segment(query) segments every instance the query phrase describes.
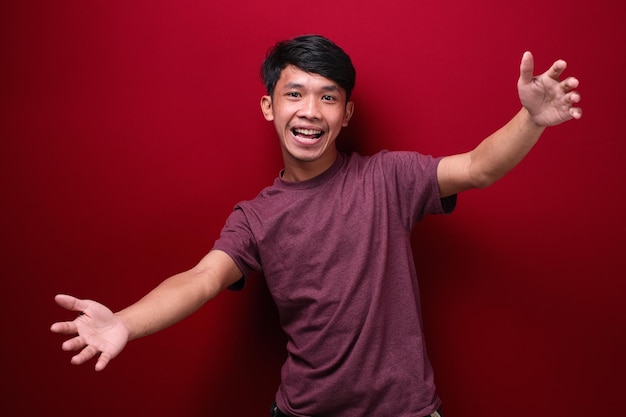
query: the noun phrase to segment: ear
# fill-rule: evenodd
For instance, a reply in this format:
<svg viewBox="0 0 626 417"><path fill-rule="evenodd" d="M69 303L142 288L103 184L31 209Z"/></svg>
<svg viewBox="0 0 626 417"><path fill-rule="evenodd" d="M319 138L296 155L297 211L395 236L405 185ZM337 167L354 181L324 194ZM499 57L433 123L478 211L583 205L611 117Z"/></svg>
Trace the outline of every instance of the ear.
<svg viewBox="0 0 626 417"><path fill-rule="evenodd" d="M270 96L263 96L260 103L261 109L265 119L268 121L273 121L274 119L272 104L272 100Z"/></svg>
<svg viewBox="0 0 626 417"><path fill-rule="evenodd" d="M346 104L346 107L342 124L343 128L344 127L348 126L348 124L354 112L354 102L350 101Z"/></svg>

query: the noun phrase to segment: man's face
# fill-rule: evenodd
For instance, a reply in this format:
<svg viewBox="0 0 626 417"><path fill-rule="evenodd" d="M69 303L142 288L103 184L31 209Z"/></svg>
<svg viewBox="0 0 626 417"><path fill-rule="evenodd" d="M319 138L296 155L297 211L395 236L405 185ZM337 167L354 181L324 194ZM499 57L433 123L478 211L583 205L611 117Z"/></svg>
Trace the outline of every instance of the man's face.
<svg viewBox="0 0 626 417"><path fill-rule="evenodd" d="M318 168L323 171L334 162L336 155L335 141L342 127L347 126L353 111L353 102L346 103L346 91L335 82L320 75L309 73L290 65L283 70L274 90L273 98L265 95L261 101L261 107L266 120L273 121L280 140L285 161L285 175L290 174L290 167L302 168L310 171Z"/></svg>

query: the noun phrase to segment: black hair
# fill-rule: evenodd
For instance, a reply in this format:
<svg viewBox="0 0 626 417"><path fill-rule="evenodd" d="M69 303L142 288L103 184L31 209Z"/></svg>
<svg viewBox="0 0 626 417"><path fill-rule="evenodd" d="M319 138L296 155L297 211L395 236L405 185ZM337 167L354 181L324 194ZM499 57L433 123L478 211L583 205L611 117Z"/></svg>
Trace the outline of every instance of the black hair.
<svg viewBox="0 0 626 417"><path fill-rule="evenodd" d="M335 82L345 90L348 101L355 84L356 72L349 56L339 47L331 41L319 35L305 35L288 40L280 41L272 48L268 52L261 68L261 76L269 95L273 96L274 91L282 70L289 65L295 66L303 71L314 74L318 74Z"/></svg>

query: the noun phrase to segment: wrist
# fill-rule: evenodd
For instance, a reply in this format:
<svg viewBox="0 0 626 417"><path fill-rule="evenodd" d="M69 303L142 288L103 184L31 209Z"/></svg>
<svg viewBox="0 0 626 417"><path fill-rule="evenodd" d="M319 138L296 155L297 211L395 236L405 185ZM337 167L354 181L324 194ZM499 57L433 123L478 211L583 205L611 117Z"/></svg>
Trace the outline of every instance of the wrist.
<svg viewBox="0 0 626 417"><path fill-rule="evenodd" d="M134 332L128 318L124 315L124 310L114 313L114 314L117 318L121 328L126 332L127 338L128 341L141 337L135 332Z"/></svg>
<svg viewBox="0 0 626 417"><path fill-rule="evenodd" d="M523 118L524 124L531 130L535 130L540 132L544 130L546 126L536 120L534 116L531 113L526 107L522 107L522 109L520 112Z"/></svg>

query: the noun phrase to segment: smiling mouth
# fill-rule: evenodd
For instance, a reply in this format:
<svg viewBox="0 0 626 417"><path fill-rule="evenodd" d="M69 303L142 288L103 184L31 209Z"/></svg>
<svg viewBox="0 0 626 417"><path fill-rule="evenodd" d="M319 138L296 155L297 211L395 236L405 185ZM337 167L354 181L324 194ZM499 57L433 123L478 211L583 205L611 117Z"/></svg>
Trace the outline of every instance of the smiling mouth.
<svg viewBox="0 0 626 417"><path fill-rule="evenodd" d="M321 130L311 129L293 128L291 131L294 136L305 139L311 140L315 139L319 139L324 133L325 132Z"/></svg>

